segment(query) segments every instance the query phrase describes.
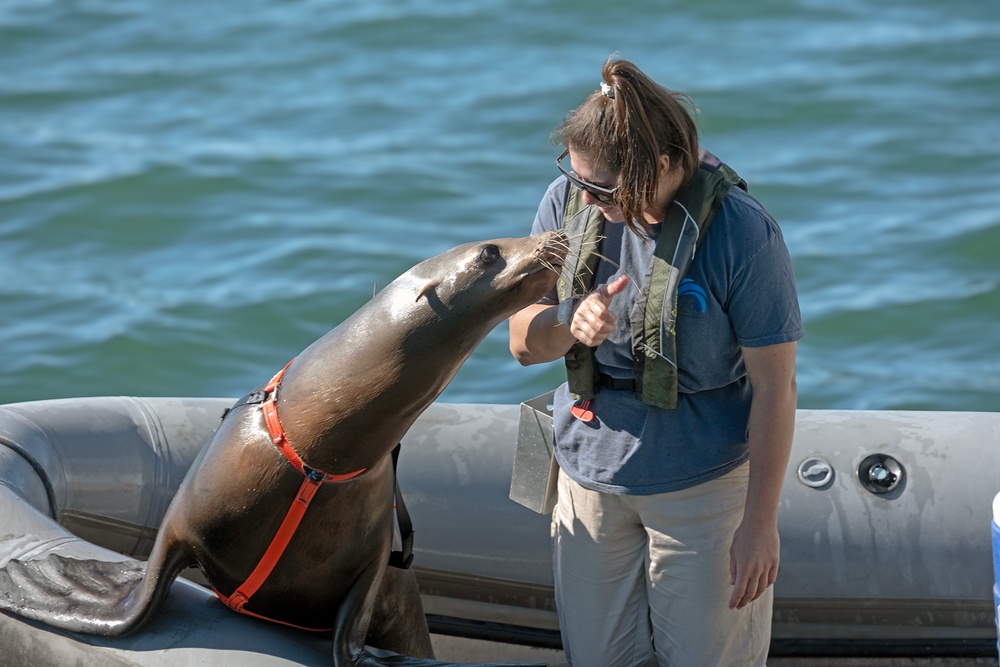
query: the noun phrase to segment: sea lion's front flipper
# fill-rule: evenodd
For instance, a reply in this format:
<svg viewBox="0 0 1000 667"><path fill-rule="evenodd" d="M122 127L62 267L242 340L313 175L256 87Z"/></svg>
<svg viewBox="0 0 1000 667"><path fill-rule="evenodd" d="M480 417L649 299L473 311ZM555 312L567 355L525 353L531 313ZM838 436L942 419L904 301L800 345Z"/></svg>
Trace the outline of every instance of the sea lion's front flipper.
<svg viewBox="0 0 1000 667"><path fill-rule="evenodd" d="M363 641L367 633L363 629L372 618L375 605L376 594L386 572L385 562L376 562L360 573L341 603L333 631L333 650L332 655L334 667L547 667L543 664L521 665L506 663L492 663L485 665L474 665L444 662L432 658L408 656L366 645ZM392 574L386 592L390 598L394 591L398 593L409 588L405 583L410 575L399 577ZM421 632L420 627L412 627L410 631ZM410 606L403 610L411 612L415 609ZM421 630L427 632L426 627Z"/></svg>
<svg viewBox="0 0 1000 667"><path fill-rule="evenodd" d="M70 631L111 636L121 634L122 621L129 615L129 607L134 603L136 590L142 583L146 569L146 563L134 560L118 562L74 559L55 554L50 554L40 559L23 561L11 560L0 572L0 609Z"/></svg>
<svg viewBox="0 0 1000 667"><path fill-rule="evenodd" d="M434 655L427 623L417 583L412 569L401 569L388 566L381 582L379 592L373 607L372 616L365 643L369 646L411 656L430 657Z"/></svg>
<svg viewBox="0 0 1000 667"><path fill-rule="evenodd" d="M432 659L414 658L376 649L367 648L352 665L352 667L548 667L545 663L524 664L506 663L478 663L474 664L443 662Z"/></svg>

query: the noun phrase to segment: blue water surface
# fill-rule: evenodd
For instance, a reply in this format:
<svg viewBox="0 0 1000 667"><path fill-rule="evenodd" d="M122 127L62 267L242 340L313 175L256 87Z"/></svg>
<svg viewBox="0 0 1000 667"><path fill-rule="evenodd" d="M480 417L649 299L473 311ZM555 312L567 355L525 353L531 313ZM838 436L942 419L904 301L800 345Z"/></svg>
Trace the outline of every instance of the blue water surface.
<svg viewBox="0 0 1000 667"><path fill-rule="evenodd" d="M806 330L799 354L800 408L1000 410L1000 72L1000 16L993 3L974 0L696 2L302 1L253 0L242 3L6 0L0 7L0 402L87 395L238 396L253 388L411 265L462 242L527 234L538 201L555 172L550 132L599 83L602 60L618 51L665 85L689 93L698 107L703 143L738 170L782 225L795 265ZM441 398L451 402L513 403L547 391L564 377L559 363L523 369L508 355L505 324L486 339Z"/></svg>

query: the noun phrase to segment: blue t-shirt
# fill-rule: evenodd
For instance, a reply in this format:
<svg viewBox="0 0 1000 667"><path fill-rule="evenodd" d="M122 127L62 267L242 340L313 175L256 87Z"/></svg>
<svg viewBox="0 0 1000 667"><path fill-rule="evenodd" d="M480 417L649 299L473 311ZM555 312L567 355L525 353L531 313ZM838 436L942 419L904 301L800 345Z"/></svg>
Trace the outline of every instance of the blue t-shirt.
<svg viewBox="0 0 1000 667"><path fill-rule="evenodd" d="M557 389L554 399L554 432L556 459L567 475L588 489L615 494L647 495L683 489L724 475L749 459L747 436L751 390L739 347L760 347L796 341L803 335L791 261L778 226L757 201L740 188L731 188L678 289L676 332L679 398L676 409L666 410L641 403L632 390L599 390L591 405L597 419L590 425L570 415L571 399L566 382ZM656 236L645 240L627 229L624 223L605 223L599 253L619 263L620 269L601 259L595 277L594 288L626 272L631 279L627 289L613 298L610 308L617 314L616 330L594 353L600 371L614 377L633 377L629 314L651 260ZM569 182L562 176L550 185L538 209L531 233L561 229ZM553 304L559 301L554 290L541 303Z"/></svg>

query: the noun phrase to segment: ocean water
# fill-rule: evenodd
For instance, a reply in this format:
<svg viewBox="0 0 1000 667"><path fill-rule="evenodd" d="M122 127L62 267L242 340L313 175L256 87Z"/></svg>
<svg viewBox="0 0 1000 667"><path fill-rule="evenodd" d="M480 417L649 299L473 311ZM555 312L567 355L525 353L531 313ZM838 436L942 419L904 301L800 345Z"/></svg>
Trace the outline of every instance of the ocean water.
<svg viewBox="0 0 1000 667"><path fill-rule="evenodd" d="M527 234L539 199L556 172L549 134L565 114L598 86L603 59L617 51L669 87L689 93L697 105L703 144L739 170L781 225L795 265L806 334L799 347L800 408L996 410L1000 408L1000 16L996 3L977 0L699 2L648 0L628 3L387 0L197 2L1 0L0 25L0 402L87 395L237 396L249 391L410 266L462 242ZM560 363L522 369L509 355L504 324L487 338L441 397L448 402L513 403L538 395L562 381Z"/></svg>

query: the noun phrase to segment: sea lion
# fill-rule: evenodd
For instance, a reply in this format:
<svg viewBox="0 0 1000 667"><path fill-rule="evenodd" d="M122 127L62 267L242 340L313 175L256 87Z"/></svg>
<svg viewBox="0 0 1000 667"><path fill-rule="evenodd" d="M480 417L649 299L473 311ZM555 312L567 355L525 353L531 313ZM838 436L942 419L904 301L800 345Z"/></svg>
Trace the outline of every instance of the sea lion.
<svg viewBox="0 0 1000 667"><path fill-rule="evenodd" d="M121 637L143 626L164 599L174 579L187 566L197 565L222 599L245 612L297 627L332 630L334 666L417 666L444 665L429 658L433 652L415 581L409 570L387 568L393 533L394 469L391 452L415 420L439 395L484 337L505 318L549 292L557 278L569 244L561 231L527 237L468 243L421 262L376 294L366 305L298 355L272 382L229 411L211 440L194 462L164 516L148 561L119 563L74 560L52 555L37 560L11 561L0 573L0 609L71 631ZM277 558L268 555L287 524L299 506L298 524ZM370 645L400 654L384 658L365 648ZM270 571L252 583L261 566L270 560ZM324 474L337 479L319 484Z"/></svg>

